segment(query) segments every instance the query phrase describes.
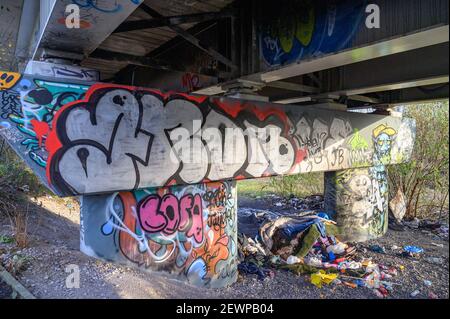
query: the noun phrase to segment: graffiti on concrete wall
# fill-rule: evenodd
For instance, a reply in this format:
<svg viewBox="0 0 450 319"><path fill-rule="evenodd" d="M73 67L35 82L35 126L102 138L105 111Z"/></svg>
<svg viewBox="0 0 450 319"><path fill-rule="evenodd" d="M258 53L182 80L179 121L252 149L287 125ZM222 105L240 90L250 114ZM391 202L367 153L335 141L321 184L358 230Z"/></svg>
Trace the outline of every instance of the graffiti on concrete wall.
<svg viewBox="0 0 450 319"><path fill-rule="evenodd" d="M88 10L92 10L97 11L104 13L115 13L119 12L123 10L123 5L118 1L93 0L72 0L72 3L77 5L81 8ZM135 5L139 5L141 2L141 0L125 0Z"/></svg>
<svg viewBox="0 0 450 319"><path fill-rule="evenodd" d="M398 134L397 129L381 124L373 129L372 134L372 140L374 147L372 167L353 169L340 171L336 173L331 182L335 184L332 190L336 207L336 217L338 224L342 229L342 233L350 240L365 240L382 236L387 230L388 222L387 218L388 214L388 181L385 165L391 163L391 156L395 141ZM366 147L365 143L353 141L357 147Z"/></svg>
<svg viewBox="0 0 450 319"><path fill-rule="evenodd" d="M52 183L64 192L93 193L100 184L109 184L109 191L116 189L133 189L170 184L189 184L234 178L240 175L255 177L287 173L294 163L295 155L292 143L286 135L286 119L275 117L269 120L263 127L271 129L272 136L249 136L247 140L243 130L251 127L255 128L264 123L253 116L240 119L231 119L219 106L212 110L204 97L191 97L184 95L165 96L159 92L150 90L135 91L128 88L100 85L89 91L84 100L71 104L59 113L55 125L54 135L48 137L51 164L48 168ZM260 152L263 163L258 160L248 162L247 148L251 146L255 156ZM265 152L265 142L276 150L273 152ZM267 114L261 113L261 117L268 118L274 110L268 110Z"/></svg>
<svg viewBox="0 0 450 319"><path fill-rule="evenodd" d="M400 125L395 136L392 140L391 153L391 161L396 161L400 163L403 162L408 161L413 150L415 138L416 131L409 128L415 127L415 123L413 119L404 118Z"/></svg>
<svg viewBox="0 0 450 319"><path fill-rule="evenodd" d="M333 182L336 183L335 197L336 205L336 219L342 233L348 240L357 241L363 241L383 235L387 229L387 179L385 186L383 180L379 179L383 173L386 179L385 166L379 166L374 170L366 168L351 169L337 172Z"/></svg>
<svg viewBox="0 0 450 319"><path fill-rule="evenodd" d="M18 73L12 72L5 72L1 71L0 74L0 90L5 90L13 88L16 84L20 78L22 76Z"/></svg>
<svg viewBox="0 0 450 319"><path fill-rule="evenodd" d="M288 64L300 60L314 57L344 49L351 45L351 41L357 32L364 19L364 1L342 1L338 3L334 1L297 1L301 8L289 10L290 6L295 5L295 1L285 5L276 3L276 5L283 6L286 13L279 15L273 13L274 17L283 17L282 21L273 20L265 24L273 27L261 31L260 38L260 46L261 56L265 64L269 66ZM273 12L272 8L267 10ZM290 20L290 24L285 23Z"/></svg>
<svg viewBox="0 0 450 319"><path fill-rule="evenodd" d="M11 90L0 90L1 99L0 116L4 120L8 119L15 128L22 134L23 138L20 142L25 148L25 152L30 159L40 166L45 168L47 159L48 152L43 147L47 135L50 131L53 119L58 110L64 105L68 103L79 99L86 93L88 86L73 84L65 84L37 79L32 81L25 78L21 78L19 74L10 74L5 80L6 87ZM0 78L5 74L7 73L3 73Z"/></svg>
<svg viewBox="0 0 450 319"><path fill-rule="evenodd" d="M209 86L217 84L217 77L190 72L179 72L171 71L171 72L160 70L151 70L139 68L133 73L134 77L133 79L134 83L139 83L139 86L148 87L156 87L162 91L169 91L181 93L190 93Z"/></svg>
<svg viewBox="0 0 450 319"><path fill-rule="evenodd" d="M0 95L1 117L3 121L1 133L13 137L9 140L19 154L32 160L31 166L58 195L90 194L183 184L194 184L219 180L253 178L276 175L338 170L398 163L409 159L414 139L414 122L407 119L355 113L335 112L305 107L289 106L216 97L194 96L178 93L164 93L158 90L106 84L83 85L17 75L13 84L4 82ZM12 131L21 133L24 137L19 144Z"/></svg>
<svg viewBox="0 0 450 319"><path fill-rule="evenodd" d="M81 216L82 220L81 237L81 250L89 255L113 261L131 264L146 269L164 270L177 274L196 286L221 287L233 283L237 276L237 259L236 190L234 182L217 182L213 183L184 186L173 186L165 188L116 193L112 195L83 197Z"/></svg>
<svg viewBox="0 0 450 319"><path fill-rule="evenodd" d="M24 73L29 74L37 75L45 77L51 77L61 79L68 79L75 80L90 81L95 82L100 80L99 71L78 66L55 64L55 63L36 61L30 61L27 65Z"/></svg>
<svg viewBox="0 0 450 319"><path fill-rule="evenodd" d="M181 78L181 84L184 90L185 91L189 93L190 92L200 89L202 86L199 75L191 73L187 72L189 73L184 73Z"/></svg>

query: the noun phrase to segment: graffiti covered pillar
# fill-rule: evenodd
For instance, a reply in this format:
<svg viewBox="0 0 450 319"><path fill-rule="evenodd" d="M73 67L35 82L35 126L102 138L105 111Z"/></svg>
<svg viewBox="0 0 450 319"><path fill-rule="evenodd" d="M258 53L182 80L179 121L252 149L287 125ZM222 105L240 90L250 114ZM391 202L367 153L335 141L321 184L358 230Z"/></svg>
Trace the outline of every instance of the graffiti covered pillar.
<svg viewBox="0 0 450 319"><path fill-rule="evenodd" d="M406 137L403 129L398 137L398 130L380 123L372 132L372 139L373 147L372 162L374 166L336 171L337 172L325 172L325 210L333 216L341 230L341 239L347 241L364 241L380 237L386 233L388 226L388 179L386 165L392 162L392 158L400 155L393 153L393 139L398 138L397 144L403 144L403 147L411 149L413 136ZM358 151L357 143L353 147Z"/></svg>
<svg viewBox="0 0 450 319"><path fill-rule="evenodd" d="M173 186L162 188L152 188L128 192L122 192L106 195L82 196L80 237L81 251L88 255L110 261L137 266L145 270L162 270L167 271L196 286L216 288L230 285L237 280L237 206L236 181L223 181L183 186Z"/></svg>
<svg viewBox="0 0 450 319"><path fill-rule="evenodd" d="M340 229L340 236L342 240L347 241L359 242L380 237L386 233L388 225L388 184L386 168L384 165L374 167L351 169L325 173L325 210L330 213Z"/></svg>

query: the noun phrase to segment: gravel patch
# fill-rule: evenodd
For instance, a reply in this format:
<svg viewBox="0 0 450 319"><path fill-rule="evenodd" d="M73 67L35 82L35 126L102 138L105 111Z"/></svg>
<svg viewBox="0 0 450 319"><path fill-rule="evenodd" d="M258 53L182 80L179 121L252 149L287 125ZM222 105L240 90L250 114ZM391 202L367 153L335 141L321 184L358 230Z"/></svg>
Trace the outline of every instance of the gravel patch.
<svg viewBox="0 0 450 319"><path fill-rule="evenodd" d="M0 260L3 264L15 254L26 258L26 269L19 272L14 276L37 298L83 299L88 298L110 299L125 298L225 298L338 299L346 298L355 299L378 298L371 290L363 287L352 288L341 285L331 284L320 289L311 284L307 275L299 276L285 270L275 270L275 277L258 280L256 275L239 276L238 281L230 287L219 289L204 289L191 286L165 273L155 272L146 272L97 260L83 254L78 250L79 240L79 224L74 216L73 205L69 209L66 202L53 204L52 211L57 210L58 214L50 212L45 205L35 205L30 208L30 246L20 250L15 247L14 243L0 244ZM392 279L397 284L387 298L425 298L435 297L449 299L449 252L448 239L443 239L427 231L408 228L404 231L389 231L384 237L357 245L358 254L365 257L371 257L376 263L388 266L404 266L404 270ZM273 210L272 200L240 198L240 210L245 208ZM72 266L80 267L80 288L68 288L66 282ZM422 247L425 251L417 258L410 258L399 255L404 245L414 245ZM11 235L11 229L6 218L0 221L0 235ZM387 253L383 254L370 251L369 247L374 244L384 246ZM238 229L252 235L250 225L241 222ZM8 290L0 284L0 300L3 295L8 295ZM419 291L414 297L410 295L415 291ZM282 210L287 208L277 207Z"/></svg>

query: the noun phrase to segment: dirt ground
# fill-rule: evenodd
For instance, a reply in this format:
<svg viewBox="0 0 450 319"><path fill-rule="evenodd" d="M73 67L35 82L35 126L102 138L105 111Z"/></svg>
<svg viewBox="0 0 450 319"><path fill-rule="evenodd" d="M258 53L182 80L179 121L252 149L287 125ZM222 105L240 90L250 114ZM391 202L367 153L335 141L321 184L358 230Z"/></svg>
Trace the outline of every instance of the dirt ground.
<svg viewBox="0 0 450 319"><path fill-rule="evenodd" d="M9 285L8 285L0 279L0 299L10 299L12 296L13 291Z"/></svg>
<svg viewBox="0 0 450 319"><path fill-rule="evenodd" d="M3 265L15 255L24 262L25 266L15 276L36 298L176 298L300 298L378 298L370 289L363 287L354 288L332 284L319 289L311 284L307 275L298 276L285 270L275 270L275 277L258 280L256 275L240 276L238 282L227 288L219 289L204 289L193 287L164 273L146 272L108 263L86 256L79 251L79 210L75 201L58 199L47 196L32 199L29 209L29 246L24 249L16 249L14 243L0 243L0 261ZM429 298L431 292L439 298L449 298L449 242L427 231L408 229L404 231L390 231L380 239L357 245L358 253L366 257L372 257L374 262L388 266L404 265L404 271L394 278L394 291L390 293L388 298ZM243 217L248 209L284 210L290 207L275 206L272 198L251 199L241 196L239 200L239 230L253 237L255 230L254 226ZM80 288L66 288L67 266L73 264L78 265L80 270ZM417 259L400 256L401 248L405 245L416 245L424 248L424 253ZM0 220L0 236L11 236L12 232L8 219L4 218ZM386 247L386 254L374 253L367 248L373 243ZM437 264L430 262L429 257L437 257L443 263ZM4 295L7 288L0 284L0 296ZM411 293L416 290L420 291L415 297L411 297Z"/></svg>

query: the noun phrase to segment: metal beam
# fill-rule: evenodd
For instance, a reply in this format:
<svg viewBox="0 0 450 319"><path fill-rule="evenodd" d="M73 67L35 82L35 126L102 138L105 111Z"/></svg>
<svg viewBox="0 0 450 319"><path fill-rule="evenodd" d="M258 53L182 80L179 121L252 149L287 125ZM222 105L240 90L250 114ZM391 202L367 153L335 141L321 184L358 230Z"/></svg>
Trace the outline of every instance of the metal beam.
<svg viewBox="0 0 450 319"><path fill-rule="evenodd" d="M354 89L331 92L329 94L337 95L342 96L349 96L358 95L377 92L388 91L403 89L414 87L418 87L437 84L448 83L449 81L449 75L444 75L440 76L426 78L416 79L404 82L388 83L367 87L358 88Z"/></svg>
<svg viewBox="0 0 450 319"><path fill-rule="evenodd" d="M273 102L283 104L289 104L307 102L319 99L325 96L328 97L337 98L343 96L353 100L371 103L380 103L380 99L374 99L366 97L362 97L363 94L378 92L389 91L419 87L438 84L449 83L449 75L440 76L418 79L408 81L382 84L369 87L363 87L355 89L337 91L308 96L288 98L273 101Z"/></svg>
<svg viewBox="0 0 450 319"><path fill-rule="evenodd" d="M114 32L115 33L127 32L131 31L147 29L162 27L168 27L182 24L191 23L198 23L212 20L216 20L225 18L229 18L233 16L233 13L230 11L224 11L222 12L214 12L200 13L188 15L183 15L150 19L141 20L135 21L127 21L121 24Z"/></svg>
<svg viewBox="0 0 450 319"><path fill-rule="evenodd" d="M184 39L178 36L173 38L154 50L153 50L144 56L155 59L159 59L159 57L164 56L165 53L175 49L180 45L186 43ZM133 73L136 66L132 64L130 64L118 71L113 78L113 82L123 82L123 78L128 74ZM204 23L199 23L189 29L189 32L195 36L196 36L208 30L215 24L211 22L202 22ZM229 78L232 74L229 72L219 70L215 71L211 70L211 72L194 72L200 74L222 78Z"/></svg>
<svg viewBox="0 0 450 319"><path fill-rule="evenodd" d="M215 59L229 67L233 70L237 70L237 66L230 60L212 48L200 42L201 41L187 31L182 28L178 26L169 26L170 30L171 29L184 39L211 56ZM144 3L142 3L140 7L144 11L151 16L155 18L163 18L165 17Z"/></svg>
<svg viewBox="0 0 450 319"><path fill-rule="evenodd" d="M319 88L314 87L290 82L282 81L274 81L276 82L272 82L266 83L266 85L265 86L282 89L291 91L300 92L313 93L317 93L319 92Z"/></svg>
<svg viewBox="0 0 450 319"><path fill-rule="evenodd" d="M310 96L306 96L304 97L298 97L282 99L271 100L271 102L277 103L280 104L291 104L308 102L312 102L313 100L314 99Z"/></svg>
<svg viewBox="0 0 450 319"><path fill-rule="evenodd" d="M245 83L253 83L258 85L261 89L266 86L276 88L297 92L316 93L320 92L319 88L290 82L284 81L278 81L274 82L266 83L259 81L255 81L249 78L242 78L240 79L232 80L218 84L218 85L203 89L198 90L194 93L205 95L216 95L221 94L226 92L228 87L234 83L238 82Z"/></svg>
<svg viewBox="0 0 450 319"><path fill-rule="evenodd" d="M417 79L430 78L448 75L449 62L448 58L449 50L449 42L444 43L383 57L323 71L321 74L326 84L323 88L321 92L329 92L342 91L376 86L381 84L407 82Z"/></svg>
<svg viewBox="0 0 450 319"><path fill-rule="evenodd" d="M370 97L362 95L350 95L352 96L348 96L347 98L354 101L358 101L366 103L374 104L378 104L381 103L381 100L377 98Z"/></svg>
<svg viewBox="0 0 450 319"><path fill-rule="evenodd" d="M148 57L142 56L138 56L122 53L109 51L101 49L97 49L89 55L92 58L110 61L122 62L126 62L130 64L148 67L161 70L176 71L184 71L165 62Z"/></svg>
<svg viewBox="0 0 450 319"><path fill-rule="evenodd" d="M156 59L146 56L139 56L105 50L103 49L97 49L90 54L90 58L93 58L108 61L125 62L131 66L140 66L160 70L180 72L189 72L188 69L181 65L175 65L162 60ZM197 73L196 74L214 77L222 77L229 76L229 73L225 72L220 72L213 71L209 72L205 72ZM112 82L114 79L111 79Z"/></svg>
<svg viewBox="0 0 450 319"><path fill-rule="evenodd" d="M358 48L349 49L342 52L308 60L302 61L299 63L288 65L272 71L260 73L259 76L263 82L271 82L332 68L381 57L408 51L449 41L449 26L446 25L419 32L380 42L370 45Z"/></svg>
<svg viewBox="0 0 450 319"><path fill-rule="evenodd" d="M401 90L399 93L395 92L386 92L382 94L385 95L383 99L389 102L390 106L395 105L411 103L424 103L433 101L444 100L448 100L449 94L449 83L445 83L438 86L434 85L425 87L417 87L405 89Z"/></svg>
<svg viewBox="0 0 450 319"><path fill-rule="evenodd" d="M321 74L328 85L320 90L326 95L346 96L352 100L361 100L360 96L368 93L403 89L401 87L421 86L436 82L448 81L448 32L448 26L444 26L422 31L399 38L388 40L363 47L349 50L329 56L320 57L313 60L303 61L299 64L287 66L283 69L291 75L297 75L296 71L308 72L312 70L306 65L313 65L319 69L323 69ZM274 102L286 104L309 102L322 97L314 93L310 95L297 94L299 96L272 96ZM274 77L265 76L266 73L259 73L243 77L243 79L264 82L271 87L273 82L279 84L280 80L274 81ZM221 85L205 88L194 92L198 94L214 95L222 93ZM354 61L363 60L357 63L353 63L337 68L335 62L350 59L350 55L355 55ZM369 101L367 96L363 96L364 101ZM296 69L291 74L290 68ZM287 75L277 76L276 79ZM273 72L281 72L281 69ZM268 72L269 75L274 73Z"/></svg>

